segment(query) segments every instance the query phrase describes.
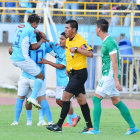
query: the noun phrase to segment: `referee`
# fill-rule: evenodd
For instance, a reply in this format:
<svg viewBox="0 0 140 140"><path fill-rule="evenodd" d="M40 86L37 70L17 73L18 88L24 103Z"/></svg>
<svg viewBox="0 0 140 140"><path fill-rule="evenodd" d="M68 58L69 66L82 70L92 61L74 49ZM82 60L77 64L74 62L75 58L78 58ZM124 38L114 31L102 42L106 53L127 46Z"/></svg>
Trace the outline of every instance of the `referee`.
<svg viewBox="0 0 140 140"><path fill-rule="evenodd" d="M70 99L74 96L76 97L79 104L81 108L82 113L86 122L87 127L81 132L85 132L88 131L92 129L94 129L93 128L90 116L90 112L89 107L86 100L85 89L84 85L87 79L88 74L87 73L87 57L93 57L92 48L89 46L88 46L86 41L82 36L77 33L78 28L78 24L77 21L73 20L69 20L66 22L65 29L65 33L68 38L67 37L66 44L66 63L67 61L66 69L67 67L66 73L69 77L69 82L64 91L62 99L63 101L63 105L61 111L60 117L56 125L47 126L47 130L48 128L51 132L52 131L62 132L62 125L68 113L70 106Z"/></svg>

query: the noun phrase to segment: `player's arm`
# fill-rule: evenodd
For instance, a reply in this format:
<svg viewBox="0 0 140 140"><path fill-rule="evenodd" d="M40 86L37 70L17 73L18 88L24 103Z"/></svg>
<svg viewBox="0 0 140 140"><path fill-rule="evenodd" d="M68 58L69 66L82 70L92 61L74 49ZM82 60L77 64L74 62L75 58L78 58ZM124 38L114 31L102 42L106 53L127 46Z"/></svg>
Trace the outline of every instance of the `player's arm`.
<svg viewBox="0 0 140 140"><path fill-rule="evenodd" d="M42 38L40 38L42 39L38 42L34 44L31 44L32 49L35 50L39 49L42 43L46 41Z"/></svg>
<svg viewBox="0 0 140 140"><path fill-rule="evenodd" d="M39 58L42 60L38 62L40 63L38 64L48 64L56 68L61 69L65 68L65 65L61 64L57 64L42 58Z"/></svg>
<svg viewBox="0 0 140 140"><path fill-rule="evenodd" d="M119 82L118 75L118 64L117 55L117 51L116 53L110 54L110 56L112 64L114 74L114 78L116 87L119 91L122 91L122 89Z"/></svg>
<svg viewBox="0 0 140 140"><path fill-rule="evenodd" d="M92 49L89 48L88 46L86 46L87 48L84 47L84 45L81 46L81 48L78 47L72 47L70 48L70 52L74 53L77 52L85 56L87 56L87 57L93 57ZM84 48L83 47L84 47Z"/></svg>

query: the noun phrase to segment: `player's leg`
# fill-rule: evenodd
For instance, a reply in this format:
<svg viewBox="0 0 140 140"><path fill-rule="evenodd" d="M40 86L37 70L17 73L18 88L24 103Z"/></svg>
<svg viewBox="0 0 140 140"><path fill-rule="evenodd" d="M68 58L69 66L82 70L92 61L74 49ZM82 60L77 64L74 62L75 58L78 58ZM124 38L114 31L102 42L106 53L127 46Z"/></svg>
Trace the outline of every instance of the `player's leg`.
<svg viewBox="0 0 140 140"><path fill-rule="evenodd" d="M41 121L42 125L44 124L44 125L47 125L47 124L43 123L43 122L45 122L45 121L43 121L44 118L44 115L45 115L48 121L48 125L50 125L53 124L52 114L51 114L51 111L49 105L45 97L45 95L38 97L38 101L40 104L42 109L42 111L40 110L39 114L40 113L40 117L42 118L42 121ZM41 116L43 115L43 118ZM42 113L41 112L42 112ZM40 120L39 121L40 121Z"/></svg>
<svg viewBox="0 0 140 140"><path fill-rule="evenodd" d="M32 59L28 58L25 59L27 60L20 62L14 62L14 65L18 67L23 71L30 74L31 75L35 77L36 77L33 88L32 92L31 97L28 98L28 101L35 105L35 106L40 107L40 106L37 102L36 100L37 94L39 91L42 85L44 78L44 76L40 69Z"/></svg>
<svg viewBox="0 0 140 140"><path fill-rule="evenodd" d="M90 110L88 104L87 105L86 95L82 93L80 93L79 95L78 93L77 100L79 104L83 115L87 126L87 128L83 130L83 132L92 130L93 128L90 115Z"/></svg>
<svg viewBox="0 0 140 140"><path fill-rule="evenodd" d="M27 102L27 99L25 104L26 112L27 121L26 125L28 126L32 126L32 104Z"/></svg>
<svg viewBox="0 0 140 140"><path fill-rule="evenodd" d="M114 96L116 97L111 97L111 98L113 105L115 105L119 110L121 114L125 120L129 125L129 129L130 128L126 133L126 135L130 135L139 131L138 127L136 126L135 125L135 124L132 118L128 108L127 107L121 100L120 102L120 97L118 96Z"/></svg>
<svg viewBox="0 0 140 140"><path fill-rule="evenodd" d="M21 76L18 83L18 95L17 100L15 106L15 119L13 123L10 125L18 125L19 119L22 109L23 104L25 97L27 94L29 90L28 81L27 79Z"/></svg>

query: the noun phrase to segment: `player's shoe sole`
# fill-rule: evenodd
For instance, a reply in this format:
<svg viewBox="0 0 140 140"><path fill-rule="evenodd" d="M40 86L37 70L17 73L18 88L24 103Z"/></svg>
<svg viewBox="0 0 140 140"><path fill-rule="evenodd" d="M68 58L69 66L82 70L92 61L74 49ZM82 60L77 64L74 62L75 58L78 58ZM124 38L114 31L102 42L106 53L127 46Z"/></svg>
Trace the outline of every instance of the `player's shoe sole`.
<svg viewBox="0 0 140 140"><path fill-rule="evenodd" d="M33 104L36 108L41 109L41 107L34 98L30 98L30 96L27 100L27 102Z"/></svg>
<svg viewBox="0 0 140 140"><path fill-rule="evenodd" d="M81 118L80 117L80 116L75 117L77 118L72 119L73 125L71 126L75 127L77 125Z"/></svg>

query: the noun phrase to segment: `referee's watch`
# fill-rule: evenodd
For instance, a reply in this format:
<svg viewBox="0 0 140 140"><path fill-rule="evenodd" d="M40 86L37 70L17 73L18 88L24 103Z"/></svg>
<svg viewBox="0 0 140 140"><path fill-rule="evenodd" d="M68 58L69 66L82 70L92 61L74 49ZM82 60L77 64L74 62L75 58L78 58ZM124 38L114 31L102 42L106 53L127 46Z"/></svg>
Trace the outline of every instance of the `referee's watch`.
<svg viewBox="0 0 140 140"><path fill-rule="evenodd" d="M77 52L78 48L79 47L75 47L75 52Z"/></svg>

